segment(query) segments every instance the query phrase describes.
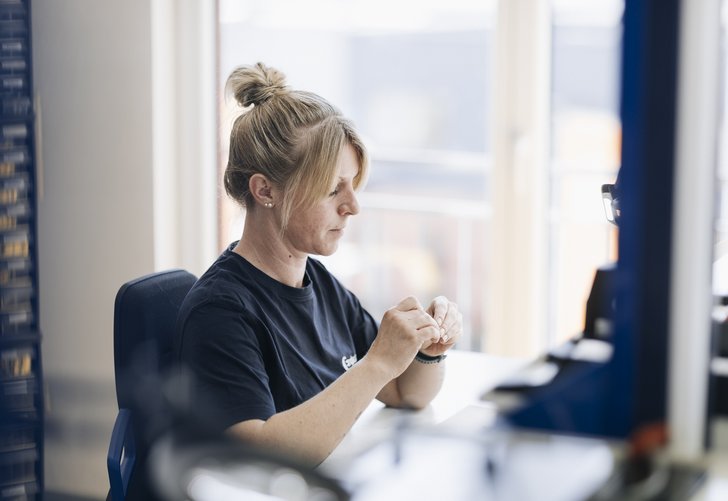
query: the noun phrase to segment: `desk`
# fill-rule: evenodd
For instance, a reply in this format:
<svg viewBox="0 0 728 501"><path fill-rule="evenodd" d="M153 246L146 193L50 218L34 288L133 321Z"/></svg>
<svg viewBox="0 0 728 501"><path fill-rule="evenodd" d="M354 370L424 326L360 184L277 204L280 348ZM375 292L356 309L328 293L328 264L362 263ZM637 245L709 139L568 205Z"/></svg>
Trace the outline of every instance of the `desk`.
<svg viewBox="0 0 728 501"><path fill-rule="evenodd" d="M609 446L603 441L522 433L514 434L495 429L497 410L494 405L481 401L480 397L509 375L526 365L529 360L495 357L478 353L454 351L448 356L446 377L441 392L427 408L421 411L406 411L388 408L377 402L372 403L342 442L320 467L323 472L339 480L353 493L356 501L394 499L468 501L481 498L554 501L579 500L604 482L611 471L612 455Z"/></svg>
<svg viewBox="0 0 728 501"><path fill-rule="evenodd" d="M322 465L322 469L329 471L337 471L348 466L350 461L372 445L391 436L394 430L405 418L410 425L425 426L431 425L464 426L463 430L471 430L493 421L496 417L496 410L494 406L480 400L480 396L494 387L506 377L527 364L528 360L491 356L486 354L455 350L451 350L447 360L446 375L441 391L427 408L420 411L405 411L385 407L380 401L374 401L363 413L343 440Z"/></svg>
<svg viewBox="0 0 728 501"><path fill-rule="evenodd" d="M408 500L447 499L451 501L478 499L560 501L584 499L595 487L604 483L614 468L615 444L599 440L493 429L498 415L494 405L480 400L481 396L509 375L526 365L529 361L454 350L448 357L446 377L441 392L425 410L405 411L388 408L376 401L369 406L342 442L320 467L323 472L339 480L353 492L355 501L386 499ZM691 501L715 501L728 499L728 420L716 422L716 446L706 458L708 477ZM500 469L497 477L489 468ZM407 429L404 440L400 432Z"/></svg>
<svg viewBox="0 0 728 501"><path fill-rule="evenodd" d="M607 497L592 498L593 494L607 483L618 464L616 460L625 443L515 429L500 420L495 404L481 401L481 396L514 372L528 364L528 360L499 358L481 354L455 351L449 356L446 377L441 392L427 408L421 411L408 411L386 408L381 403L372 402L342 442L319 468L321 472L338 481L336 485L309 470L293 471L264 455L264 459L228 440L188 442L170 433L155 444L155 475L170 482L168 499L182 499L193 489L202 497L188 496L197 499L222 499L235 498L221 493L264 493L283 488L297 499L332 499L321 492L324 485L339 491L339 484L352 495L353 501L471 501L475 500L560 501L646 499L642 497L628 497L619 484ZM673 468L674 464L665 462L670 468L655 469L658 489L674 495L658 498L663 500L726 501L728 493L728 420L715 421L717 444L698 473L708 470L708 480L701 485L694 482L696 468ZM655 482L643 482L630 491L644 490ZM694 494L685 486L701 488Z"/></svg>
<svg viewBox="0 0 728 501"><path fill-rule="evenodd" d="M723 417L715 420L711 426L714 439L712 449L706 456L706 460L707 480L692 499L692 501L723 501L728 500L728 418Z"/></svg>

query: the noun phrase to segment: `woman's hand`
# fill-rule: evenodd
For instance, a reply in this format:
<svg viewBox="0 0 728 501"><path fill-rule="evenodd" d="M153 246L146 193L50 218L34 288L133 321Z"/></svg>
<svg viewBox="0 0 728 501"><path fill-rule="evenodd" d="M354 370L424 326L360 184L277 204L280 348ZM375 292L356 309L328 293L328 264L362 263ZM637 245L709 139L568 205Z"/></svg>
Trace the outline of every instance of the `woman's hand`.
<svg viewBox="0 0 728 501"><path fill-rule="evenodd" d="M456 303L450 301L444 296L435 297L426 311L430 314L439 327L439 335L438 339L424 343L420 350L424 354L432 356L437 356L446 352L455 344L462 334L462 315L459 311Z"/></svg>
<svg viewBox="0 0 728 501"><path fill-rule="evenodd" d="M379 362L384 369L388 371L392 379L396 378L410 365L416 354L424 346L429 346L437 342L440 338L440 326L436 323L431 314L424 310L417 299L413 297L407 297L396 306L385 312L377 335L367 354L369 360Z"/></svg>

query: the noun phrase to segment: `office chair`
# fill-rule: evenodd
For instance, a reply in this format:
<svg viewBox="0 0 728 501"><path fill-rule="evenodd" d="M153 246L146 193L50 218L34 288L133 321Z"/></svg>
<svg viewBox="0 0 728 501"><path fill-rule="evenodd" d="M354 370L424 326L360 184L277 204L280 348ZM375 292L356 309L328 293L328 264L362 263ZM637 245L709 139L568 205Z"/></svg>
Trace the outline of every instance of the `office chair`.
<svg viewBox="0 0 728 501"><path fill-rule="evenodd" d="M116 295L114 311L114 363L117 401L119 410L112 433L107 458L107 466L110 484L109 498L113 501L122 501L126 498L135 467L143 462L146 447L140 438L143 434L141 423L147 425L143 418L135 414L135 409L140 409L140 396L151 387L159 386L162 376L172 365L176 318L181 303L196 280L195 275L183 270L169 270L146 275L123 284Z"/></svg>

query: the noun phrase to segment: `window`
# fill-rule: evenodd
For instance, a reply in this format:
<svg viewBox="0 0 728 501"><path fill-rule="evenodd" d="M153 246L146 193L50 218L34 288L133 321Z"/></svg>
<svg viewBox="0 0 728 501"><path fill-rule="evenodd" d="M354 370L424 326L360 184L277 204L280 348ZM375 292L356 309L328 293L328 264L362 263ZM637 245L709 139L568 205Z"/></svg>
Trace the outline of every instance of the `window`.
<svg viewBox="0 0 728 501"><path fill-rule="evenodd" d="M549 230L549 330L555 343L575 335L583 328L585 304L596 268L616 259L617 231L606 222L600 191L601 184L614 183L620 162L621 130L619 115L619 81L621 58L621 19L623 8L623 0L603 0L586 3L572 0L553 0L551 124L550 198L548 218Z"/></svg>
<svg viewBox="0 0 728 501"><path fill-rule="evenodd" d="M728 56L728 39L725 34L728 26L728 2L722 1L722 12L721 20L722 42L721 53L723 58L721 81L722 87L721 92L722 98L720 118L718 133L718 154L716 198L717 205L715 229L715 262L713 278L714 293L723 296L728 296L728 127L726 127L726 117L728 117L728 66L725 61Z"/></svg>
<svg viewBox="0 0 728 501"><path fill-rule="evenodd" d="M372 163L370 179L360 198L362 209L335 255L325 259L326 265L360 297L375 317L411 293L424 302L441 293L455 300L463 312L468 335L462 344L477 348L480 338L469 333L484 331L485 239L488 234L489 106L490 61L493 2L330 2L232 2L221 2L221 85L235 65L263 61L286 72L292 86L314 91L329 99L354 121L369 146ZM225 237L230 240L240 236L240 222ZM235 103L228 103L233 114Z"/></svg>
<svg viewBox="0 0 728 501"><path fill-rule="evenodd" d="M618 147L617 98L620 0L599 1L615 13L595 31L594 18L570 17L572 11L586 10L577 2L554 4L553 97L548 88L550 53L528 26L551 26L550 9L514 8L508 1L438 0L400 2L319 0L307 2L275 0L220 0L220 89L234 66L262 61L285 72L292 87L315 91L342 109L356 124L371 151L372 167L368 185L359 197L362 211L351 223L337 253L323 261L353 291L376 318L406 295L413 294L424 302L441 293L456 301L464 315L465 335L458 347L499 351L497 339L510 338L503 325L516 330L514 317L536 318L529 307L520 312L517 304L502 316L503 303L515 304L521 291L502 297L500 290L515 285L530 288L529 276L515 281L510 271L524 268L517 262L501 267L534 230L547 235L546 244L533 251L545 257L535 266L548 282L536 301L557 312L547 323L533 322L541 339L530 347L514 338L513 346L523 354L554 339L556 330L573 336L594 269L610 257L610 230L601 209L600 185L614 180ZM539 176L530 180L534 196L497 201L501 186L513 182L513 163L503 160L526 102L547 111L553 99L553 119L531 121L522 131L524 137L547 137L553 127L552 155L521 157ZM223 246L240 236L243 216L226 201L221 213ZM237 111L233 102L222 103L221 155L226 161L229 127ZM540 79L522 78L511 70L520 63L521 68L539 67ZM599 70L574 83L574 72L580 73L584 58ZM518 224L515 211L527 212L538 227ZM535 101L524 100L520 93L535 90ZM535 200L550 201L541 207Z"/></svg>

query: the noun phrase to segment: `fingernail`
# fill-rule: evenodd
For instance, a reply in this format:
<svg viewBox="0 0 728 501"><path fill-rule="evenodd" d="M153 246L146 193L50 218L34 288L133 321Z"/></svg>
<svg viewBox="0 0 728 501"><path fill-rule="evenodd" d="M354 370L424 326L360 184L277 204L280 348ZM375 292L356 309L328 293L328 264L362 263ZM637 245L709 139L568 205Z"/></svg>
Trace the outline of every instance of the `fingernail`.
<svg viewBox="0 0 728 501"><path fill-rule="evenodd" d="M437 325L442 325L443 319L442 317L438 317L437 316L436 321L439 324Z"/></svg>
<svg viewBox="0 0 728 501"><path fill-rule="evenodd" d="M444 334L441 338L443 342L447 342L449 340L449 336L446 334Z"/></svg>

